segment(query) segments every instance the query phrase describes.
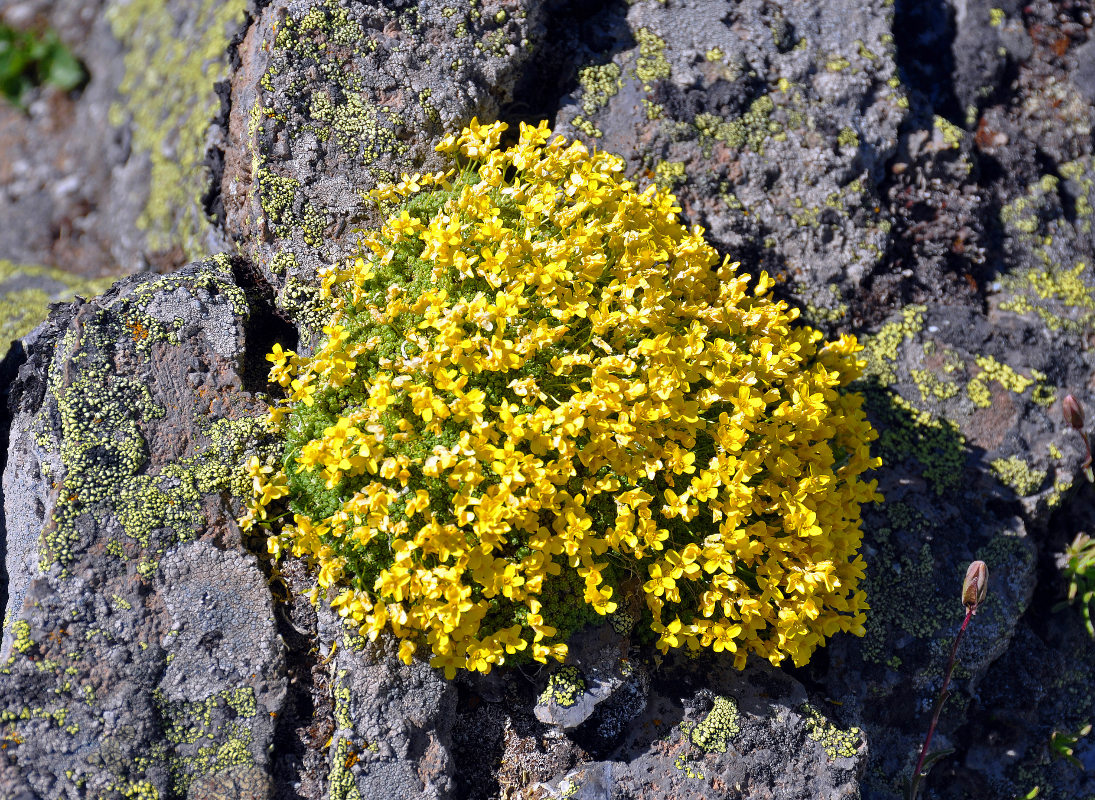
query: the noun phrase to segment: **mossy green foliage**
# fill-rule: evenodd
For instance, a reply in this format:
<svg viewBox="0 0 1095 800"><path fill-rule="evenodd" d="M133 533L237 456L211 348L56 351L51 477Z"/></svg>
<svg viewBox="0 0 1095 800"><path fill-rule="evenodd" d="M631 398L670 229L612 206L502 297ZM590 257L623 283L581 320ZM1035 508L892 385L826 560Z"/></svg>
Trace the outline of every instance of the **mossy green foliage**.
<svg viewBox="0 0 1095 800"><path fill-rule="evenodd" d="M0 97L19 107L24 107L29 95L37 86L49 85L67 92L82 84L87 78L86 70L71 52L52 31L38 32L22 32L0 22Z"/></svg>
<svg viewBox="0 0 1095 800"><path fill-rule="evenodd" d="M125 49L125 74L118 89L123 101L111 108L111 123L118 126L131 122L134 150L151 163L147 202L136 223L145 233L150 250L164 252L180 245L188 258L199 258L205 251L204 237L210 225L200 204L211 177L205 163L207 130L220 104L213 85L226 75L229 41L244 19L247 0L199 0L189 3L170 5L158 0L111 0L105 13L113 32Z"/></svg>

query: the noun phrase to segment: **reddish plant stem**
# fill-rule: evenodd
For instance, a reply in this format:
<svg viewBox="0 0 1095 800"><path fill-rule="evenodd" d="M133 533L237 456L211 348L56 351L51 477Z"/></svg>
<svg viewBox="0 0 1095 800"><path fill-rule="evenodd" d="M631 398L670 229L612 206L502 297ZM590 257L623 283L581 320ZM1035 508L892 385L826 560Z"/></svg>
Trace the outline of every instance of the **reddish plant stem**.
<svg viewBox="0 0 1095 800"><path fill-rule="evenodd" d="M941 691L935 704L933 715L916 767L913 779L919 781L921 770L929 749L931 741L941 713L942 708L947 698L947 690L955 662L958 648L963 635L975 611L977 606L967 606L966 616L956 636L947 666Z"/></svg>

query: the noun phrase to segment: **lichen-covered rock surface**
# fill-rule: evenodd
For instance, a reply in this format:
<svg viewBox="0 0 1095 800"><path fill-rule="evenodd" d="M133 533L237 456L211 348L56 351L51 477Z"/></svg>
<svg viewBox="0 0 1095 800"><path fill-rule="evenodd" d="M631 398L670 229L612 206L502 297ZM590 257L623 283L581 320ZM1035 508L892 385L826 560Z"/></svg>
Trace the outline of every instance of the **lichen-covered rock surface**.
<svg viewBox="0 0 1095 800"><path fill-rule="evenodd" d="M193 265L168 277L130 277L98 299L63 305L24 344L28 354L11 389L12 423L4 488L7 625L0 655L0 716L4 730L0 793L4 797L152 797L180 796L212 776L233 770L234 779L266 786L274 728L286 694L284 654L266 578L255 557L241 549L231 493L233 470L256 437L258 403L241 385L252 313L245 292L235 283L228 258Z"/></svg>
<svg viewBox="0 0 1095 800"><path fill-rule="evenodd" d="M876 201L885 163L897 147L897 131L909 105L897 78L890 3L779 4L758 0L728 4L715 0L690 0L673 4L635 3L623 15L612 5L601 14L602 24L617 29L616 45L610 50L579 47L578 85L559 110L563 131L581 133L598 146L625 156L637 174L676 191L691 220L705 226L715 246L783 277L820 319L839 318L845 297L864 283L889 247L890 227Z"/></svg>
<svg viewBox="0 0 1095 800"><path fill-rule="evenodd" d="M241 65L232 84L229 151L220 191L226 214L226 230L279 290L279 305L305 321L315 316L316 269L355 250L353 229L381 221L367 192L379 183L397 180L401 174L438 168L442 162L432 147L444 132L459 127L472 117L495 118L517 101L513 90L532 54L544 45L543 0L447 4L440 2L403 3L278 0L264 8L239 47Z"/></svg>
<svg viewBox="0 0 1095 800"><path fill-rule="evenodd" d="M201 0L197 2L155 2L148 0L61 0L57 2L25 0L0 8L0 21L23 30L53 29L87 68L88 83L70 95L44 86L23 111L0 103L0 211L6 223L0 231L0 259L53 266L83 277L178 268L192 258L221 249L223 238L214 222L217 212L211 187L223 161L223 128L218 83L227 77L233 56L231 42L246 20L248 0Z"/></svg>
<svg viewBox="0 0 1095 800"><path fill-rule="evenodd" d="M11 222L0 234L0 256L15 264L86 265L85 277L179 263L230 242L246 257L210 260L167 278L131 278L100 298L59 307L30 335L26 316L0 373L13 380L4 491L4 671L0 673L0 797L375 798L902 797L962 614L960 583L970 559L988 562L990 595L967 632L934 746L956 748L931 771L922 798L1070 798L1094 795L1095 648L1062 576L1063 551L1077 533L1095 533L1095 492L1082 476L1083 443L1061 418L1061 398L1071 392L1095 416L1095 210L1092 0L879 2L482 0L398 2L318 0L186 5L113 0L97 4L17 2L0 11L7 22L48 20L88 65L92 82L72 99L44 90L27 117L0 115L0 205ZM868 371L860 386L879 436L881 505L865 512L867 636L838 636L794 677L759 663L738 674L718 657L660 656L626 620L578 634L567 664L445 679L423 663L401 666L389 640L364 641L310 594L315 577L299 559L268 564L261 543L242 539L233 521L235 467L263 449L264 354L274 342L306 348L325 316L316 303L316 269L355 250L355 230L379 218L363 194L380 182L436 166L434 143L472 118L540 121L625 157L633 180L674 187L686 222L705 225L713 243L755 273L765 268L812 325L863 337ZM10 269L0 285L41 303L95 293L39 269Z"/></svg>

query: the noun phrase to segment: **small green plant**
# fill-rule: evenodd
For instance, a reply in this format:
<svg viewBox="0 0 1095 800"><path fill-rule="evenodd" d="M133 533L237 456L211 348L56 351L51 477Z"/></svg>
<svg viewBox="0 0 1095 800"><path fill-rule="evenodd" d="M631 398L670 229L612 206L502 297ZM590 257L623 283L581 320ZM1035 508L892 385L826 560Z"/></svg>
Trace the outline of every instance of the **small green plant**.
<svg viewBox="0 0 1095 800"><path fill-rule="evenodd" d="M1066 563L1063 569L1063 573L1068 582L1067 600L1056 605L1053 611L1059 611L1079 600L1080 611L1089 635L1095 639L1095 624L1092 619L1091 605L1095 597L1095 542L1087 534L1079 533L1065 551Z"/></svg>
<svg viewBox="0 0 1095 800"><path fill-rule="evenodd" d="M36 87L49 84L65 91L72 90L84 82L87 76L85 69L70 51L51 30L41 34L30 32L21 32L0 23L0 94L9 102L21 108L25 107L29 92Z"/></svg>
<svg viewBox="0 0 1095 800"><path fill-rule="evenodd" d="M955 662L959 644L970 621L987 596L988 566L982 561L974 561L969 566L963 583L962 600L967 613L956 636L945 672L943 684L935 704L931 721L913 774L907 786L906 800L916 800L920 785L934 764L951 753L952 749L944 750L929 754L929 747L943 707L949 696L948 688Z"/></svg>
<svg viewBox="0 0 1095 800"><path fill-rule="evenodd" d="M1074 749L1079 740L1089 734L1093 728L1089 722L1074 733L1059 731L1054 731L1049 742L1049 748L1051 755L1055 758L1062 758L1083 770L1084 765L1074 754Z"/></svg>

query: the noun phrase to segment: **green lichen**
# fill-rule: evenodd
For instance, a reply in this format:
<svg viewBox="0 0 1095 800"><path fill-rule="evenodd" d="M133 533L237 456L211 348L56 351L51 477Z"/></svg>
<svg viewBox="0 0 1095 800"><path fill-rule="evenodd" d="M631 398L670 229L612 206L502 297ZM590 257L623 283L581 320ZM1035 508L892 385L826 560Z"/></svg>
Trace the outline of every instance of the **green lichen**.
<svg viewBox="0 0 1095 800"><path fill-rule="evenodd" d="M554 704L565 708L573 706L586 689L586 684L577 668L571 665L565 665L552 674L544 691L539 698L539 703L543 705Z"/></svg>
<svg viewBox="0 0 1095 800"><path fill-rule="evenodd" d="M655 168L655 183L660 187L667 190L671 190L685 181L686 177L684 162L678 162L662 161L657 164Z"/></svg>
<svg viewBox="0 0 1095 800"><path fill-rule="evenodd" d="M293 252L286 250L278 253L271 259L270 265L270 269L273 274L281 276L293 274L297 268L298 264L296 256Z"/></svg>
<svg viewBox="0 0 1095 800"><path fill-rule="evenodd" d="M118 88L123 101L110 109L111 123L118 126L131 121L133 149L150 163L149 197L136 223L146 234L150 249L164 252L180 245L188 258L198 258L204 249L203 239L210 226L200 201L212 176L205 165L207 129L220 104L213 85L226 75L228 42L244 20L246 0L201 0L176 10L159 0L132 0L107 4L106 18L124 50L125 74Z"/></svg>
<svg viewBox="0 0 1095 800"><path fill-rule="evenodd" d="M917 408L900 396L875 385L867 388L868 405L880 421L880 433L876 451L885 464L896 465L910 458L919 462L923 476L940 496L956 489L960 484L966 461L965 439L954 422Z"/></svg>
<svg viewBox="0 0 1095 800"><path fill-rule="evenodd" d="M862 41L857 39L853 44L857 47L857 51L860 57L870 61L877 60L878 56L868 48Z"/></svg>
<svg viewBox="0 0 1095 800"><path fill-rule="evenodd" d="M712 707L703 720L692 728L688 734L689 741L706 753L724 753L728 748L731 738L741 730L737 721L738 711L736 702L733 697L716 696Z"/></svg>
<svg viewBox="0 0 1095 800"><path fill-rule="evenodd" d="M897 359L900 346L914 337L923 329L925 306L919 305L908 305L902 311L902 319L885 324L875 335L867 338L864 344L863 356L866 362L865 374L875 378L884 386L892 385L898 380L893 364Z"/></svg>
<svg viewBox="0 0 1095 800"><path fill-rule="evenodd" d="M670 77L671 67L664 53L666 46L666 42L646 27L641 27L634 34L639 46L639 53L636 64L635 71L636 76L643 85L644 90L651 91L653 82Z"/></svg>
<svg viewBox="0 0 1095 800"><path fill-rule="evenodd" d="M333 689L335 716L335 722L339 729L349 731L353 729L353 723L350 714L351 693L350 688L343 683L348 674L348 670L340 670Z"/></svg>
<svg viewBox="0 0 1095 800"><path fill-rule="evenodd" d="M376 30L364 31L360 23L350 17L348 9L331 0L311 6L301 17L290 11L277 28L263 85L266 90L265 101L269 107L252 116L249 132L253 150L252 157L259 201L272 232L279 239L298 237L311 247L322 248L329 222L329 210L310 195L297 179L275 173L258 143L266 136L284 137L293 142L307 132L361 164L374 164L385 155L401 156L408 151L406 131L409 125L424 122L440 123L440 114L428 101L432 93L426 88L417 94L422 117L408 119L394 107L373 103L369 82L347 53L347 47L359 52L376 49ZM300 74L317 70L329 87L310 91L311 82ZM378 181L387 180L378 167L371 167L372 177ZM409 18L400 17L401 25L414 24ZM302 118L299 109L308 109ZM505 35L496 44L504 44Z"/></svg>
<svg viewBox="0 0 1095 800"><path fill-rule="evenodd" d="M603 132L598 128L592 122L581 115L576 115L571 122L573 127L584 134L588 137L594 139L603 137Z"/></svg>
<svg viewBox="0 0 1095 800"><path fill-rule="evenodd" d="M30 626L25 620L20 620L15 622L12 626L13 637L12 652L21 654L33 647L35 643L30 637Z"/></svg>
<svg viewBox="0 0 1095 800"><path fill-rule="evenodd" d="M803 715L806 726L806 733L808 738L821 744L824 749L829 760L834 760L838 758L851 758L857 755L861 733L859 728L853 727L846 731L840 729L822 715L818 709L807 703L798 709Z"/></svg>
<svg viewBox="0 0 1095 800"><path fill-rule="evenodd" d="M198 776L216 773L241 765L251 766L255 763L250 749L253 737L250 720L257 714L257 704L253 688L248 687L219 692L202 701L171 701L159 690L153 694L161 718L165 738L171 746L164 756L172 778L173 790L178 796L185 796L192 781Z"/></svg>
<svg viewBox="0 0 1095 800"><path fill-rule="evenodd" d="M732 120L724 120L713 114L705 112L695 116L694 124L700 135L700 145L707 153L713 141L719 141L734 149L744 149L759 153L763 153L763 142L771 135L780 131L783 126L769 121L775 106L771 96L763 95L752 102L748 110L741 116Z"/></svg>
<svg viewBox="0 0 1095 800"><path fill-rule="evenodd" d="M329 305L321 299L318 287L315 283L290 277L278 296L279 306L288 312L296 322L306 330L314 332L320 331L330 318L332 311Z"/></svg>
<svg viewBox="0 0 1095 800"><path fill-rule="evenodd" d="M859 138L854 129L845 126L839 133L837 138L838 146L843 147L858 148L859 144Z"/></svg>
<svg viewBox="0 0 1095 800"><path fill-rule="evenodd" d="M659 119L664 115L664 106L660 104L655 104L644 98L640 100L641 107L643 108L646 118L651 121Z"/></svg>
<svg viewBox="0 0 1095 800"><path fill-rule="evenodd" d="M991 27L998 28L1003 24L1006 18L1006 15L1003 9L994 7L990 9L990 23Z"/></svg>
<svg viewBox="0 0 1095 800"><path fill-rule="evenodd" d="M1095 288L1084 279L1088 272L1086 263L1078 262L1074 267L1068 268L1051 265L1044 269L1032 269L1017 278L1005 279L1006 286L1017 292L1016 297L1001 304L1001 308L1023 314L1036 313L1050 329L1079 333L1089 328L1095 320ZM1079 312L1076 318L1071 318L1060 313L1058 305Z"/></svg>
<svg viewBox="0 0 1095 800"><path fill-rule="evenodd" d="M705 776L700 770L694 769L692 764L685 753L679 753L675 759L674 766L680 771L684 773L687 778L695 780L703 780Z"/></svg>
<svg viewBox="0 0 1095 800"><path fill-rule="evenodd" d="M579 84L582 91L580 104L585 115L592 115L607 104L611 98L617 94L623 83L621 67L613 62L602 65L594 65L583 67L578 74Z"/></svg>
<svg viewBox="0 0 1095 800"><path fill-rule="evenodd" d="M920 370L912 369L910 373L924 401L933 400L945 400L955 397L961 390L957 383L947 381L942 379L930 370Z"/></svg>
<svg viewBox="0 0 1095 800"><path fill-rule="evenodd" d="M48 376L51 396L61 428L53 430L48 406L44 406L34 423L34 431L45 447L56 436L63 472L52 519L41 537L40 567L59 562L64 575L81 541L79 521L85 517L100 521L113 516L127 537L143 549L151 547L154 533L157 539L155 552L143 554L142 569L154 569L158 554L175 542L188 540L204 525L201 498L230 488L250 445L262 434L258 418L204 423L210 444L196 455L164 465L154 474L146 470L148 448L143 431L147 425L164 416L165 410L155 402L148 386L138 379L115 376L113 352L128 349L137 357L150 358L153 343L172 344L180 319L169 325L147 312L148 302L183 287L227 298L234 314L245 315L247 302L239 288L208 275L200 278L169 276L146 282L95 315L94 324L84 326L79 334L70 329L60 343Z"/></svg>
<svg viewBox="0 0 1095 800"><path fill-rule="evenodd" d="M1044 483L1047 476L1047 471L1034 469L1023 459L1017 456L1010 457L993 460L990 465L993 471L1002 482L1013 489L1020 496L1029 496L1035 494Z"/></svg>
<svg viewBox="0 0 1095 800"><path fill-rule="evenodd" d="M988 384L992 382L998 383L1006 390L1018 394L1024 391L1035 383L1034 379L1025 377L1006 364L1001 363L991 356L977 356L974 361L980 372L970 379L967 385L967 394L970 400L978 407L987 408L992 405L992 394Z"/></svg>
<svg viewBox="0 0 1095 800"><path fill-rule="evenodd" d="M275 234L283 238L290 236L295 220L292 211L296 192L300 185L300 181L291 177L277 175L264 167L256 174L262 208L266 215Z"/></svg>
<svg viewBox="0 0 1095 800"><path fill-rule="evenodd" d="M49 303L69 301L78 295L92 297L106 291L116 278L85 279L58 269L43 266L17 264L0 258L0 350L5 349L8 342L23 337L47 317Z"/></svg>
<svg viewBox="0 0 1095 800"><path fill-rule="evenodd" d="M960 128L941 116L936 115L933 119L933 126L935 130L939 132L942 137L944 144L951 149L955 149L960 148L964 133Z"/></svg>
<svg viewBox="0 0 1095 800"><path fill-rule="evenodd" d="M863 657L868 661L896 669L900 666L890 642L899 630L921 639L930 639L938 632L947 616L950 598L944 598L934 590L936 571L935 560L928 544L924 544L915 558L898 553L891 538L894 529L882 526L873 535L880 554L876 561L879 567L868 572L865 587L871 611L865 624L866 632L863 644ZM911 524L921 528L927 523L911 508L905 507L911 517Z"/></svg>
<svg viewBox="0 0 1095 800"><path fill-rule="evenodd" d="M339 736L335 745L329 777L329 800L362 800L351 769L358 760L357 753L348 739Z"/></svg>
<svg viewBox="0 0 1095 800"><path fill-rule="evenodd" d="M613 629L618 635L625 636L629 635L634 628L637 621L633 615L624 610L619 610L609 615L608 620Z"/></svg>

